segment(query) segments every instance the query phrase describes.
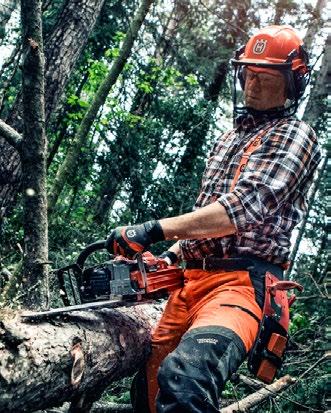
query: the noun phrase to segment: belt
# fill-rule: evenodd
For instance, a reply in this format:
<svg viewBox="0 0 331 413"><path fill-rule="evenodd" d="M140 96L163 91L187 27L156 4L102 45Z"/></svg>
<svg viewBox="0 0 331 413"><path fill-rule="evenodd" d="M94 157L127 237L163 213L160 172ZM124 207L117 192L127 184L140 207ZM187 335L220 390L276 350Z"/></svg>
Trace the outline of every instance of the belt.
<svg viewBox="0 0 331 413"><path fill-rule="evenodd" d="M202 259L196 260L189 260L185 262L185 269L201 269L207 271L219 270L230 271L252 271L252 270L265 273L268 271L276 276L281 279L283 279L283 269L279 265L273 264L265 260L255 257L240 257L230 258L226 259L215 256L209 256Z"/></svg>

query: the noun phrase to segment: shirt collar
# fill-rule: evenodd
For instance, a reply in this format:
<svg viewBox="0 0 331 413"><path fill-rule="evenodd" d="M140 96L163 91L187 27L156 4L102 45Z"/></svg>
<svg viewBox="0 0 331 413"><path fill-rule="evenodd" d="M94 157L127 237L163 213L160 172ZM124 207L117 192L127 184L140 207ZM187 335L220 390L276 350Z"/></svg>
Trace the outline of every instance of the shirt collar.
<svg viewBox="0 0 331 413"><path fill-rule="evenodd" d="M247 131L255 129L273 120L282 118L284 117L284 113L279 113L276 112L272 113L252 114L250 113L239 116L235 119L235 128L239 131Z"/></svg>

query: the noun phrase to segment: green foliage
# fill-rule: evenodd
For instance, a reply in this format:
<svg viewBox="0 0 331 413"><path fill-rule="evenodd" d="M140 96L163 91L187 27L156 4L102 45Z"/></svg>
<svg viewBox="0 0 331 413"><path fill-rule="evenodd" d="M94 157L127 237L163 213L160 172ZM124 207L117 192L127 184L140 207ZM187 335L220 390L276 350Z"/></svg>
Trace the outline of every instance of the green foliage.
<svg viewBox="0 0 331 413"><path fill-rule="evenodd" d="M188 85L193 86L194 86L198 85L198 81L196 75L192 74L188 74L190 75L185 76L185 79Z"/></svg>
<svg viewBox="0 0 331 413"><path fill-rule="evenodd" d="M112 384L107 390L101 400L105 402L110 402L118 404L129 404L131 403L130 398L130 390L132 379L133 378L125 378Z"/></svg>
<svg viewBox="0 0 331 413"><path fill-rule="evenodd" d="M301 314L298 312L292 312L291 317L291 322L289 331L291 335L297 333L303 329L304 329L308 328L310 324L308 314Z"/></svg>
<svg viewBox="0 0 331 413"><path fill-rule="evenodd" d="M89 68L88 69L88 75L89 73L88 81L86 85L85 90L92 93L95 93L99 86L102 81L108 72L109 68L106 62L100 61L98 60L88 59Z"/></svg>

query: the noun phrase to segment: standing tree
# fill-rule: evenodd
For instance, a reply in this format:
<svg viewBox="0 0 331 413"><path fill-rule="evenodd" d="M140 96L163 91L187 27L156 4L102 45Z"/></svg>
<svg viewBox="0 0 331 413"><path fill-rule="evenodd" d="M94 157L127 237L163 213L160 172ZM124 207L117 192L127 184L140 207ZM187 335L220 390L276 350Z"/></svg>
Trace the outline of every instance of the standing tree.
<svg viewBox="0 0 331 413"><path fill-rule="evenodd" d="M47 145L45 131L44 91L44 62L41 9L42 0L21 0L22 39L23 45L23 82L22 86L23 96L23 140L21 148L22 172L23 205L24 215L23 219L24 237L23 284L27 286L24 302L26 306L31 308L47 305L48 297L48 240L47 217L46 172L46 157Z"/></svg>

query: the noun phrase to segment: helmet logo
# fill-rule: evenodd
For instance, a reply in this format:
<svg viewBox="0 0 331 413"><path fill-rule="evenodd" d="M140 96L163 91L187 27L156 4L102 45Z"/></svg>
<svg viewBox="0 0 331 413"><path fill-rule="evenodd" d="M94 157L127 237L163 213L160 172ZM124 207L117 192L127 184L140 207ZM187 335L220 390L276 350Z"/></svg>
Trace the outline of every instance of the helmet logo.
<svg viewBox="0 0 331 413"><path fill-rule="evenodd" d="M267 42L267 40L259 39L255 42L255 44L253 48L253 53L256 54L263 54L266 48Z"/></svg>

